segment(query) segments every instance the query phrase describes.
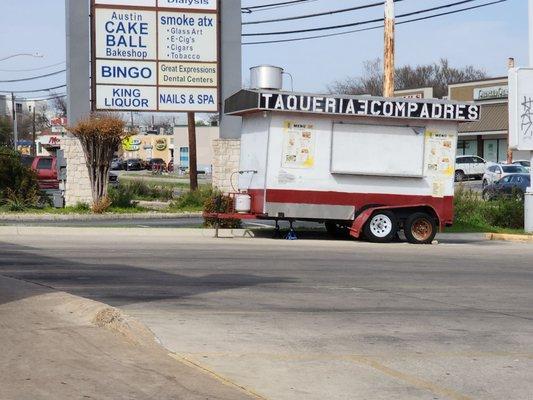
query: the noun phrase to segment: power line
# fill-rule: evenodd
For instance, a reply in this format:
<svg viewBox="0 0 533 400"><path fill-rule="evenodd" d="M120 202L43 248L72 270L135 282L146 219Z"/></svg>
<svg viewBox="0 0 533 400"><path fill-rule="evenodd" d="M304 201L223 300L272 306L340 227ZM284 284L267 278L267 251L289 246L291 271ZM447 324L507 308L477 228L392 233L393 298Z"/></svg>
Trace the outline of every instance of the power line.
<svg viewBox="0 0 533 400"><path fill-rule="evenodd" d="M46 66L36 68L28 69L18 69L14 70L10 69L0 69L0 72L30 72L42 70L65 64L65 61L63 61L58 63Z"/></svg>
<svg viewBox="0 0 533 400"><path fill-rule="evenodd" d="M341 9L318 13L299 16L290 17L277 19L264 20L256 21L243 22L242 25L250 25L267 23L271 23L303 19L313 18L327 15L331 15L348 12L380 6L384 5L384 1L377 2L368 4L354 7ZM403 0L393 0L396 2L405 1Z"/></svg>
<svg viewBox="0 0 533 400"><path fill-rule="evenodd" d="M49 91L61 88L65 88L66 86L65 84L60 86L42 89L34 90L17 91L11 90L0 90L1 93L32 93L45 91Z"/></svg>
<svg viewBox="0 0 533 400"><path fill-rule="evenodd" d="M34 80L52 76L60 74L66 72L66 69L63 69L63 70L43 75L41 75L33 77L19 79L7 80L0 80L0 83L7 83L18 82Z"/></svg>
<svg viewBox="0 0 533 400"><path fill-rule="evenodd" d="M311 36L302 38L298 38L274 40L254 42L245 42L241 45L273 44L278 43L283 43L316 39L339 36L348 34L380 29L385 26L382 24L371 27L335 33ZM396 22L396 25L406 24L408 23L431 19L439 17L458 13L489 6L509 1L507 0L499 0L497 1L493 1L488 3L456 10L423 17L415 18L399 22Z"/></svg>
<svg viewBox="0 0 533 400"><path fill-rule="evenodd" d="M298 1L277 3L265 5L258 6L246 7L241 8L241 13L250 14L256 12L268 11L281 8L299 5L302 3L306 3L315 2L319 0L300 0Z"/></svg>
<svg viewBox="0 0 533 400"><path fill-rule="evenodd" d="M246 7L242 7L243 10L250 10L266 8L284 5L290 5L298 3L303 3L312 1L316 1L314 0L294 0L290 1L287 1L270 4L253 6Z"/></svg>
<svg viewBox="0 0 533 400"><path fill-rule="evenodd" d="M17 102L29 102L46 101L61 98L67 97L67 96L66 92L65 94L60 94L48 97L43 98L25 99L16 99Z"/></svg>
<svg viewBox="0 0 533 400"><path fill-rule="evenodd" d="M382 17L375 19L346 24L339 25L305 29L299 30L287 31L269 32L265 32L242 34L243 37L258 36L283 35L302 33L321 31L334 29L338 29L362 25L376 22L380 22L384 20ZM399 18L419 14L455 6L462 4L469 3L478 0L463 0L458 2L448 4L441 6L420 10L413 12L397 15L396 18Z"/></svg>

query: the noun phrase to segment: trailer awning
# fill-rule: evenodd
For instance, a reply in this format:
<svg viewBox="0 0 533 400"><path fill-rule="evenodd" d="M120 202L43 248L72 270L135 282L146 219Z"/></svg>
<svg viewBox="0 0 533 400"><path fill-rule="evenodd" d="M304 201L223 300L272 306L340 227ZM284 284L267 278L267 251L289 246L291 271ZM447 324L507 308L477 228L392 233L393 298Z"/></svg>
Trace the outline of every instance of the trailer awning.
<svg viewBox="0 0 533 400"><path fill-rule="evenodd" d="M294 113L310 113L314 114L407 119L430 120L440 120L466 122L477 121L480 117L480 107L472 103L437 100L429 100L394 98L371 97L365 96L347 96L325 95L272 91L242 90L225 100L225 113L229 115L243 115L256 112L267 111Z"/></svg>

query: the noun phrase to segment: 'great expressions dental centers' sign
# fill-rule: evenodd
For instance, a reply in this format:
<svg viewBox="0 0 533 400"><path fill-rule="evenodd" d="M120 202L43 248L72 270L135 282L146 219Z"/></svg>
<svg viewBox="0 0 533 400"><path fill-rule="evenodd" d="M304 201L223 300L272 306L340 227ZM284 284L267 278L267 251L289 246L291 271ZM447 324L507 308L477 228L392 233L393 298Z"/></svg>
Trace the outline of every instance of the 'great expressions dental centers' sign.
<svg viewBox="0 0 533 400"><path fill-rule="evenodd" d="M93 109L121 111L218 112L219 107L218 92L219 61L218 38L219 31L218 14L218 0L92 0L92 46L93 104Z"/></svg>

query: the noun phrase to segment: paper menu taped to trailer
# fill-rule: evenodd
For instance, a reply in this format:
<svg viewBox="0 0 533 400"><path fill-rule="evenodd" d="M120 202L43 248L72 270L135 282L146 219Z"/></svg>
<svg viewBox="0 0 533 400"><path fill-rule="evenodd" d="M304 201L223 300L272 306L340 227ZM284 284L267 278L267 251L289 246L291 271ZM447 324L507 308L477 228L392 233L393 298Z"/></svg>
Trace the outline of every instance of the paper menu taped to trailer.
<svg viewBox="0 0 533 400"><path fill-rule="evenodd" d="M312 168L315 163L315 136L314 125L310 124L292 121L284 121L284 134L282 156L282 167L287 168Z"/></svg>
<svg viewBox="0 0 533 400"><path fill-rule="evenodd" d="M454 175L455 156L456 146L455 147L456 139L455 135L447 133L443 133L427 130L425 134L426 160L426 176L432 181L432 195L435 197L443 197L445 193L446 182Z"/></svg>

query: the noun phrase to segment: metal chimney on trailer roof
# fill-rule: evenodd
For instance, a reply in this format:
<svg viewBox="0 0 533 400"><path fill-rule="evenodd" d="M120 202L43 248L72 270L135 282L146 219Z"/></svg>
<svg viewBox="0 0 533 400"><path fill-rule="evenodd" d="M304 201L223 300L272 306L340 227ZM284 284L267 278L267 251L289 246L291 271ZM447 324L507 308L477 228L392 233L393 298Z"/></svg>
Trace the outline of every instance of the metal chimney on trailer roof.
<svg viewBox="0 0 533 400"><path fill-rule="evenodd" d="M282 76L284 72L284 68L268 65L261 65L250 68L251 88L253 90L282 90L283 86L283 78Z"/></svg>

